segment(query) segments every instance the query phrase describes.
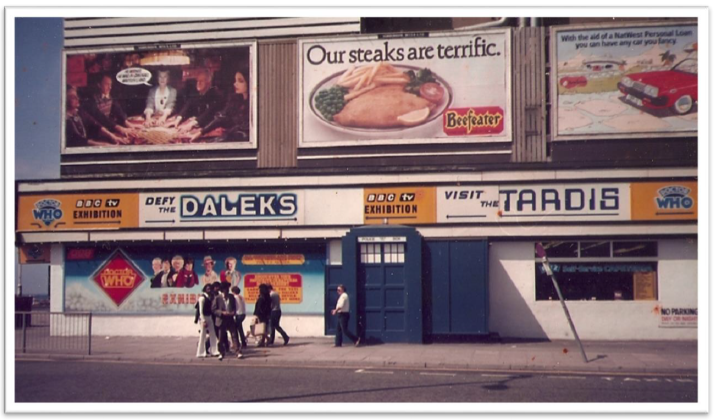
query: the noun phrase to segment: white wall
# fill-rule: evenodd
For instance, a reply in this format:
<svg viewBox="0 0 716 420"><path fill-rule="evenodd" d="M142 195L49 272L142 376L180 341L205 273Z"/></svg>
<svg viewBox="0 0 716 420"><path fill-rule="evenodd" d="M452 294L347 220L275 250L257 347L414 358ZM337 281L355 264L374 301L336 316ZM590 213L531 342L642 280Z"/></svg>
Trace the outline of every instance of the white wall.
<svg viewBox="0 0 716 420"><path fill-rule="evenodd" d="M657 306L686 306L697 307L697 248L695 239L659 240L659 258L658 271L659 301L567 301L567 305L580 338L586 340L673 340L697 338L697 328L660 328ZM535 301L535 267L533 242L498 242L491 244L489 252L489 284L490 306L489 329L503 337L563 339L573 339L572 334L559 301Z"/></svg>
<svg viewBox="0 0 716 420"><path fill-rule="evenodd" d="M129 315L125 316L93 314L92 323L92 336L194 336L198 334L198 326L193 323L194 315L170 316L157 315L149 316ZM312 315L283 315L281 319L281 326L291 338L298 337L315 337L324 336L324 316ZM248 330L250 315L243 323L244 331ZM277 342L282 343L281 335L277 333Z"/></svg>
<svg viewBox="0 0 716 420"><path fill-rule="evenodd" d="M64 312L64 306L64 246L61 244L54 244L51 246L50 271L50 312Z"/></svg>

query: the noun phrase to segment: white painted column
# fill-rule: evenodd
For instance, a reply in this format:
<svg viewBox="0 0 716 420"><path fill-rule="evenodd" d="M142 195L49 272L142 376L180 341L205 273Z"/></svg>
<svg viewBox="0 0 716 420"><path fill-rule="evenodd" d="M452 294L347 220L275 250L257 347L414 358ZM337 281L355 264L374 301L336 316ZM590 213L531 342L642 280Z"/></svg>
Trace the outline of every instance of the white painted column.
<svg viewBox="0 0 716 420"><path fill-rule="evenodd" d="M64 245L60 244L53 244L51 247L50 274L50 312L64 312L64 283L65 279L64 272Z"/></svg>

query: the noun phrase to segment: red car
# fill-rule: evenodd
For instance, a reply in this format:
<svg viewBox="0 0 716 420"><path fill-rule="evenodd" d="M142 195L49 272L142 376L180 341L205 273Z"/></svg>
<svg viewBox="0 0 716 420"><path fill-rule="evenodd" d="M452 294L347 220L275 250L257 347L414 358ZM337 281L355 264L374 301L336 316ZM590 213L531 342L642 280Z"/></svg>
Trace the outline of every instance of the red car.
<svg viewBox="0 0 716 420"><path fill-rule="evenodd" d="M675 113L681 115L689 113L698 99L698 63L696 58L688 58L681 61L669 70L637 73L625 76L618 84L618 88L625 96L625 100L633 105L653 109L662 109L669 108Z"/></svg>
<svg viewBox="0 0 716 420"><path fill-rule="evenodd" d="M582 76L566 76L561 78L559 82L561 86L567 89L570 89L587 85L587 81L586 77Z"/></svg>

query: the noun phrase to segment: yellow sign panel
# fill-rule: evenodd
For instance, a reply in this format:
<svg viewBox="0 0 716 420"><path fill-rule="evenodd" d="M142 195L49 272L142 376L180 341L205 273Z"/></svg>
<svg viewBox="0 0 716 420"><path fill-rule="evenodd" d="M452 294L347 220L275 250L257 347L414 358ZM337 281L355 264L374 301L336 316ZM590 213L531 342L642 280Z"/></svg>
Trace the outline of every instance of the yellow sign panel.
<svg viewBox="0 0 716 420"><path fill-rule="evenodd" d="M391 188L364 189L364 224L368 225L383 224L427 224L436 223L436 187L397 187Z"/></svg>
<svg viewBox="0 0 716 420"><path fill-rule="evenodd" d="M301 254L247 254L242 257L242 264L247 265L303 265L305 262L305 256Z"/></svg>
<svg viewBox="0 0 716 420"><path fill-rule="evenodd" d="M302 278L301 274L293 273L289 274L285 273L268 273L256 274L253 273L244 275L244 295L247 302L252 303L258 299L259 293L259 284L269 284L273 286L274 291L278 292L282 303L295 303L297 304L302 302Z"/></svg>
<svg viewBox="0 0 716 420"><path fill-rule="evenodd" d="M698 203L697 182L671 182L631 183L631 214L632 220L697 220L698 216L697 207Z"/></svg>
<svg viewBox="0 0 716 420"><path fill-rule="evenodd" d="M633 275L633 286L634 300L656 300L656 272L652 271L650 272L635 272Z"/></svg>
<svg viewBox="0 0 716 420"><path fill-rule="evenodd" d="M28 244L20 247L20 264L34 264L51 263L51 253L49 244Z"/></svg>
<svg viewBox="0 0 716 420"><path fill-rule="evenodd" d="M126 194L64 194L30 195L20 196L18 200L17 231L53 231L72 230L138 228L138 194Z"/></svg>

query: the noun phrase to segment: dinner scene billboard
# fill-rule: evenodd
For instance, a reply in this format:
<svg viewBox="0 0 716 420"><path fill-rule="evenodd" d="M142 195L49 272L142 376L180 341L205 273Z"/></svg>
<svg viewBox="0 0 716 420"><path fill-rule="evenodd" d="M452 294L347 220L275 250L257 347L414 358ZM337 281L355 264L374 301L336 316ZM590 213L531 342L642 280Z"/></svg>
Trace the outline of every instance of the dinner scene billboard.
<svg viewBox="0 0 716 420"><path fill-rule="evenodd" d="M252 246L250 250L227 246L137 246L117 248L84 246L67 246L65 257L65 312L86 311L110 313L194 313L194 307L205 283L226 282L241 289L241 295L245 298L247 313L252 314L258 296L259 284L271 284L280 295L284 313L314 314L323 313L324 293L325 250L318 246L263 246Z"/></svg>
<svg viewBox="0 0 716 420"><path fill-rule="evenodd" d="M106 50L64 51L64 71L62 153L90 153L201 149L256 148L256 100L255 41L222 45L180 44Z"/></svg>
<svg viewBox="0 0 716 420"><path fill-rule="evenodd" d="M442 34L398 34L299 41L300 89L300 147L346 146L387 144L511 142L510 85L510 37L507 29L489 31Z"/></svg>
<svg viewBox="0 0 716 420"><path fill-rule="evenodd" d="M697 25L693 24L669 25L554 28L552 35L553 45L553 95L557 104L554 120L556 140L639 136L674 135L697 131L698 105L698 52Z"/></svg>

